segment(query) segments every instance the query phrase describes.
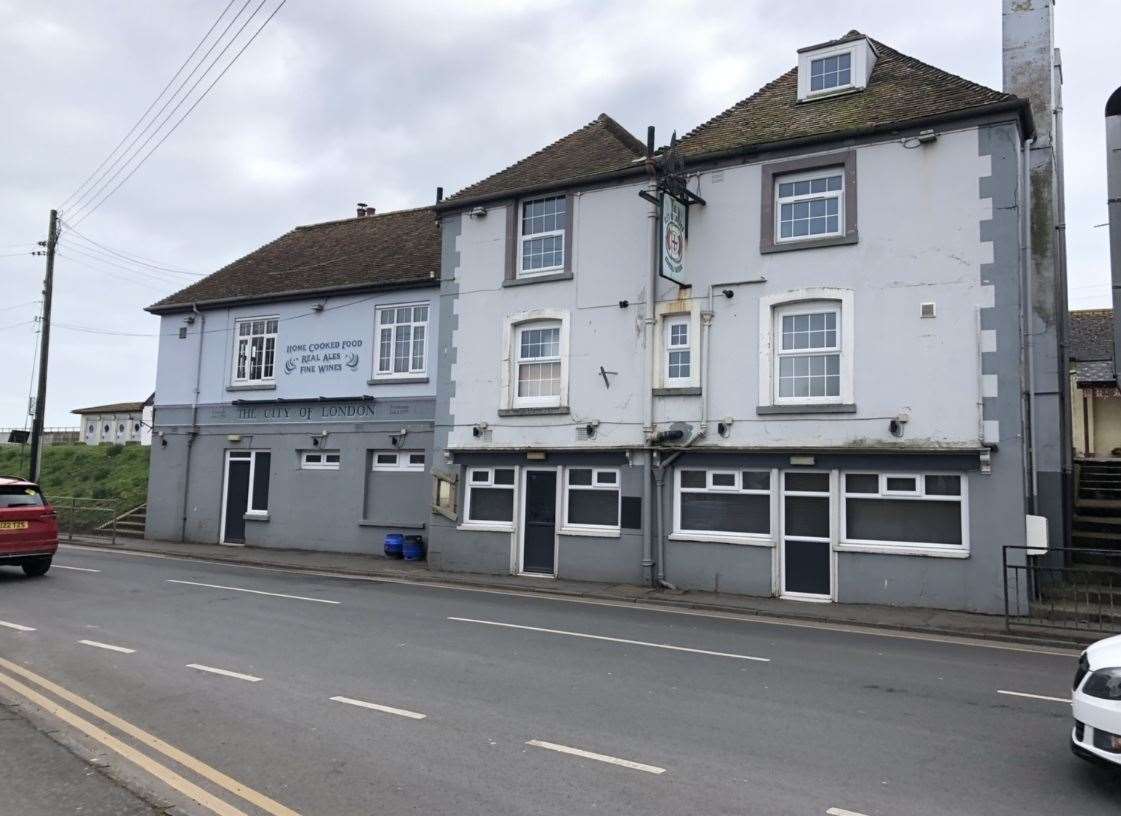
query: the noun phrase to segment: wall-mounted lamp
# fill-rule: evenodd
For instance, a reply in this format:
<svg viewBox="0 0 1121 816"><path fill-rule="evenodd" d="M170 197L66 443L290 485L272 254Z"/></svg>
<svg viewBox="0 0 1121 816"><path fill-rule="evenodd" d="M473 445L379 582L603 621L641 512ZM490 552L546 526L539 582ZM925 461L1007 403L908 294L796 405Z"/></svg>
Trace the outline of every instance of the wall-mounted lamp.
<svg viewBox="0 0 1121 816"><path fill-rule="evenodd" d="M487 208L480 206L476 206L469 211L469 216L473 218L484 218L487 214L488 211Z"/></svg>
<svg viewBox="0 0 1121 816"><path fill-rule="evenodd" d="M724 418L717 423L717 430L720 437L725 438L729 436L733 422L733 418Z"/></svg>
<svg viewBox="0 0 1121 816"><path fill-rule="evenodd" d="M487 422L483 422L477 424L473 426L472 433L475 438L481 437L486 431L488 427Z"/></svg>
<svg viewBox="0 0 1121 816"><path fill-rule="evenodd" d="M722 294L728 299L732 299L734 296L734 291L731 289L722 289Z"/></svg>
<svg viewBox="0 0 1121 816"><path fill-rule="evenodd" d="M325 307L325 303L316 303L311 307L313 312L320 313L324 311Z"/></svg>
<svg viewBox="0 0 1121 816"><path fill-rule="evenodd" d="M619 301L618 304L621 309L625 309L629 307L629 301L624 299Z"/></svg>
<svg viewBox="0 0 1121 816"><path fill-rule="evenodd" d="M889 432L896 437L902 437L906 423L909 421L909 414L905 413L900 414L889 421Z"/></svg>

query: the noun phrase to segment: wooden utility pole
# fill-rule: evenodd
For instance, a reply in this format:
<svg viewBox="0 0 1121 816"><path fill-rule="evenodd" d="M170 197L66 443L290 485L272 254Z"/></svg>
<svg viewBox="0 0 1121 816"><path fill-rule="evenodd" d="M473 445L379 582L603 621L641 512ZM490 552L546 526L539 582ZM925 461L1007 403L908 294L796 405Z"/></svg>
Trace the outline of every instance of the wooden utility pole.
<svg viewBox="0 0 1121 816"><path fill-rule="evenodd" d="M46 402L53 280L53 272L56 246L58 238L58 217L57 210L50 210L49 231L46 243L46 267L43 294L43 306L41 330L39 371L37 393L32 427L29 472L29 481L39 482L40 472L40 463Z"/></svg>

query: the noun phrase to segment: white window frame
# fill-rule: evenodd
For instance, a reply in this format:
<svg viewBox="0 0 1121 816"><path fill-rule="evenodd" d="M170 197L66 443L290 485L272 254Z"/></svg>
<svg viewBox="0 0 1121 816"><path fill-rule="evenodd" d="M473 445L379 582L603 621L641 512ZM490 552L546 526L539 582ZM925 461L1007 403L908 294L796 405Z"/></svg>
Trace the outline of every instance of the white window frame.
<svg viewBox="0 0 1121 816"><path fill-rule="evenodd" d="M222 536L224 540L226 503L227 497L227 483L229 472L229 462L235 460L250 461L250 467L247 502L247 509L244 515L265 518L269 517L269 508L257 509L253 507L256 471L258 457L262 454L271 454L271 449L248 449L226 450L226 464L223 481L222 494ZM272 484L270 478L270 494Z"/></svg>
<svg viewBox="0 0 1121 816"><path fill-rule="evenodd" d="M707 350L701 348L702 333L700 312L696 304L692 303L685 306L679 301L674 301L655 305L655 313L661 325L656 333L655 341L657 358L660 362L655 373L653 387L658 388L700 388L700 368ZM687 323L691 361L690 377L672 379L668 378L669 340L670 325L682 322Z"/></svg>
<svg viewBox="0 0 1121 816"><path fill-rule="evenodd" d="M300 470L339 470L341 463L341 454L339 450L310 449L300 451ZM328 457L334 457L334 461L328 461Z"/></svg>
<svg viewBox="0 0 1121 816"><path fill-rule="evenodd" d="M455 475L444 472L433 472L433 492L432 507L433 511L453 521L457 521L459 504L458 489L458 480ZM440 498L442 485L447 485L450 501L448 505L441 504Z"/></svg>
<svg viewBox="0 0 1121 816"><path fill-rule="evenodd" d="M372 451L371 462L371 470L375 472L424 472L427 463L426 451L416 449L408 450L392 450L380 449ZM393 462L379 463L379 456L391 456L395 457ZM411 461L414 456L421 456L423 461L416 463Z"/></svg>
<svg viewBox="0 0 1121 816"><path fill-rule="evenodd" d="M279 346L279 315L272 315L235 318L233 330L233 349L231 365L231 385L266 385L275 383ZM252 347L252 340L256 337L263 338L261 346L262 354L267 356L268 340L272 340L273 349L272 376L265 376L265 361L262 360L262 376L258 378L251 378L252 358L248 352ZM241 325L251 324L257 321L264 321L266 331L258 334L251 333L247 335L241 335ZM241 359L241 345L243 338L246 342L247 350L244 376L239 376L239 363ZM276 323L275 330L271 332L267 331L269 322Z"/></svg>
<svg viewBox="0 0 1121 816"><path fill-rule="evenodd" d="M427 366L432 310L431 302L425 301L388 304L375 307L375 313L372 363L373 369L372 376L374 380L394 379L421 379L427 377ZM399 327L407 325L410 327L409 356L409 369L405 371L395 371L394 367L397 336ZM392 314L395 322L396 309L405 308L413 309L417 307L427 308L425 321L419 321L413 319L406 323L390 323L382 325L383 314ZM390 351L387 370L382 368L381 345L381 337L383 329L390 331ZM418 327L424 328L423 346L421 352L421 364L418 368L414 363L415 332Z"/></svg>
<svg viewBox="0 0 1121 816"><path fill-rule="evenodd" d="M517 254L516 263L517 277L525 278L557 273L564 270L569 249L565 225L569 217L568 208L571 203L565 194L540 196L519 201L517 207ZM562 228L534 233L524 233L525 210L527 205L551 199L559 199L564 203L565 211L562 217ZM561 261L559 265L527 270L523 268L524 246L528 240L560 236L561 242Z"/></svg>
<svg viewBox="0 0 1121 816"><path fill-rule="evenodd" d="M958 471L888 472L880 472L865 470L840 472L839 501L840 530L837 550L887 554L898 554L958 558L970 558L969 521L970 517L967 473ZM849 538L847 532L847 502L850 497L856 499L912 500L953 502L960 505L961 531L961 544L924 543L920 542L897 542ZM955 476L959 478L960 495L926 494L925 479L929 476ZM846 480L849 475L879 476L878 493L849 493ZM886 491L887 477L915 478L917 490L911 493L894 492Z"/></svg>
<svg viewBox="0 0 1121 816"><path fill-rule="evenodd" d="M843 355L842 342L843 317L839 303L835 301L808 301L778 306L773 311L774 331L774 392L773 397L775 405L792 404L826 404L837 403L840 399L841 386L840 359ZM792 396L784 397L780 395L781 377L781 361L785 358L822 357L835 355L838 359L838 393L834 395L812 396ZM835 315L835 345L815 348L784 349L782 345L782 323L785 318L799 315L830 313Z"/></svg>
<svg viewBox="0 0 1121 816"><path fill-rule="evenodd" d="M832 93L851 88L855 86L855 58L854 49L850 48L827 54L816 55L810 58L809 63L810 78L809 93L814 96L823 94ZM839 82L833 85L816 89L812 88L813 70L815 64L833 58L839 59L846 55L849 59L849 78L847 82ZM838 76L841 70L838 68Z"/></svg>
<svg viewBox="0 0 1121 816"><path fill-rule="evenodd" d="M853 290L828 287L813 287L761 297L759 303L759 378L758 405L762 407L783 406L806 406L809 411L816 405L852 405L854 401L854 336L855 316ZM789 306L791 311L814 311L818 305L834 301L839 307L838 339L840 346L839 377L840 393L835 397L794 397L778 399L778 351L781 341L780 316ZM814 353L807 349L795 353Z"/></svg>
<svg viewBox="0 0 1121 816"><path fill-rule="evenodd" d="M504 326L500 405L501 409L538 408L566 409L568 405L569 381L569 314L566 310L548 309L536 309L508 317ZM532 328L550 322L559 323L560 386L558 395L550 397L517 397L517 392L521 329Z"/></svg>
<svg viewBox="0 0 1121 816"><path fill-rule="evenodd" d="M865 38L823 47L804 50L799 52L797 87L797 95L799 103L860 90L866 87L878 56L869 40ZM835 86L827 89L811 90L812 63L817 60L845 53L850 54L850 80L848 84Z"/></svg>
<svg viewBox="0 0 1121 816"><path fill-rule="evenodd" d="M845 165L832 166L828 165L805 171L775 175L773 179L773 206L774 222L772 226L775 245L797 243L841 236L846 234L845 191L846 178ZM782 205L800 203L826 199L836 199L838 208L837 218L838 222L837 230L798 236L781 237ZM784 197L780 196L781 185L819 178L840 176L841 184L839 189Z"/></svg>
<svg viewBox="0 0 1121 816"><path fill-rule="evenodd" d="M519 512L519 500L520 466L470 467L466 469L464 487L464 502L463 519L457 529L503 532L513 532ZM472 492L474 487L493 489L510 489L512 498L512 510L510 522L480 520L476 521L471 520ZM513 484L495 484L494 479L494 470L512 470L514 474ZM473 479L476 474L483 475L483 479L477 481Z"/></svg>
<svg viewBox="0 0 1121 816"><path fill-rule="evenodd" d="M562 469L562 493L561 498L563 519L559 532L566 535L578 535L604 537L617 537L621 535L622 494L621 483L621 470L617 468L602 468L586 466L569 466ZM617 523L613 525L588 524L571 522L568 517L569 505L569 494L570 490L583 491L615 491L617 498ZM590 485L570 485L568 476L572 470L592 470L592 480ZM609 484L599 483L600 474L614 474L614 482Z"/></svg>
<svg viewBox="0 0 1121 816"><path fill-rule="evenodd" d="M666 318L663 322L664 359L664 382L667 387L684 386L690 385L694 379L694 375L696 363L695 340L692 329L692 321L688 314L678 314ZM688 358L688 376L674 376L671 372L671 353L686 351ZM686 343L682 344L673 342L673 330L677 327L684 327Z"/></svg>
<svg viewBox="0 0 1121 816"><path fill-rule="evenodd" d="M699 466L681 465L674 468L673 523L673 531L669 536L669 540L684 541L726 543L754 546L774 547L777 537L780 490L778 488L779 471L775 469L748 467L734 469ZM769 497L769 532L765 534L683 529L681 523L681 505L683 493L715 493L753 495L764 495ZM769 473L769 486L767 490L742 487L742 473L746 472ZM685 470L706 472L706 486L702 488L682 487L682 475ZM734 474L733 486L714 486L713 474Z"/></svg>

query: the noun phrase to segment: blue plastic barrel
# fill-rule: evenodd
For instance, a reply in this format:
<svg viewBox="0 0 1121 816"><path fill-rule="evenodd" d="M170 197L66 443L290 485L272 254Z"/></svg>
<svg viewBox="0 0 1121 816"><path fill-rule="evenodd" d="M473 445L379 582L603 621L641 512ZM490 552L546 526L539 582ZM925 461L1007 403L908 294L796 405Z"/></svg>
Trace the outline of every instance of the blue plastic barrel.
<svg viewBox="0 0 1121 816"><path fill-rule="evenodd" d="M391 533L386 535L385 539L384 548L385 555L390 558L402 558L405 539L405 535L398 533Z"/></svg>
<svg viewBox="0 0 1121 816"><path fill-rule="evenodd" d="M425 559L425 545L423 537L418 535L411 535L405 537L403 548L403 556L404 560L415 561Z"/></svg>

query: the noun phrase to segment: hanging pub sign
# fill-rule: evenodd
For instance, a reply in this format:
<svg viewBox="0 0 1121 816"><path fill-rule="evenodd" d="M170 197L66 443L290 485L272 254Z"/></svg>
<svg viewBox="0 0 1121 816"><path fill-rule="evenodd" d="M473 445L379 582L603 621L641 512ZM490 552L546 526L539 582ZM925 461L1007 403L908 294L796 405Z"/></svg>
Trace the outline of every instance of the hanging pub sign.
<svg viewBox="0 0 1121 816"><path fill-rule="evenodd" d="M686 240L687 205L668 193L663 193L661 197L661 268L660 275L682 286L688 285L684 264L684 252Z"/></svg>

